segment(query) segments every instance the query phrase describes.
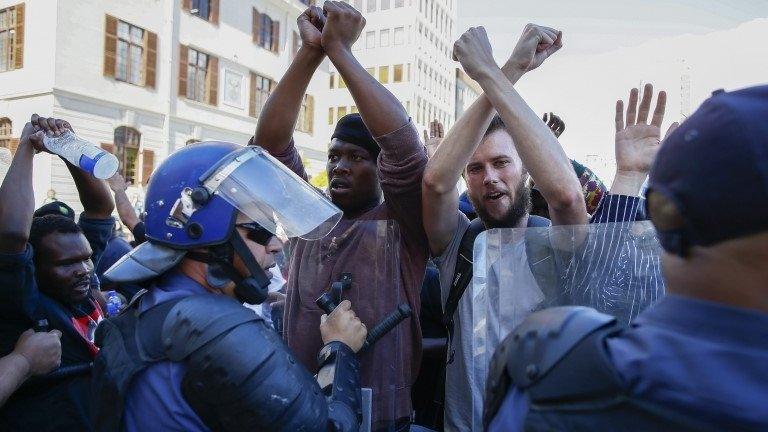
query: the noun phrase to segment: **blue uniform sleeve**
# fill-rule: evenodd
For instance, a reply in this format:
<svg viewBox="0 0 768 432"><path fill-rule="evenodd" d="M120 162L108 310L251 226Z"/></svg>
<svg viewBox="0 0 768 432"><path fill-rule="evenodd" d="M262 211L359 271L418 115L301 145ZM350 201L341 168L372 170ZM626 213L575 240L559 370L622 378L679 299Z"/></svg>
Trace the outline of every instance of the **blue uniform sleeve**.
<svg viewBox="0 0 768 432"><path fill-rule="evenodd" d="M40 295L36 283L32 248L28 243L24 252L15 254L0 254L0 319L5 321L30 319L35 316L40 299Z"/></svg>
<svg viewBox="0 0 768 432"><path fill-rule="evenodd" d="M512 385L508 391L500 408L496 415L488 426L488 432L522 432L525 418L528 412L529 404L526 395L521 391Z"/></svg>
<svg viewBox="0 0 768 432"><path fill-rule="evenodd" d="M644 209L644 199L636 196L616 195L608 193L601 201L591 219L590 223L631 222L647 220Z"/></svg>

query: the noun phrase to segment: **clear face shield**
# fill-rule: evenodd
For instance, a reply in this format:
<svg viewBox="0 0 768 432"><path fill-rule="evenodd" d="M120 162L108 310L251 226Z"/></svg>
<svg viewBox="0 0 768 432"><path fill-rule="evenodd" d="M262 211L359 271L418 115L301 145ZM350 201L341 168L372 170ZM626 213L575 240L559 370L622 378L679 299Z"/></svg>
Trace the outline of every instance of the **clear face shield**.
<svg viewBox="0 0 768 432"><path fill-rule="evenodd" d="M210 193L219 195L244 214L271 232L281 237L315 240L323 237L331 231L342 217L342 211L327 198L261 148L253 145L239 151L211 172L205 174L201 180Z"/></svg>

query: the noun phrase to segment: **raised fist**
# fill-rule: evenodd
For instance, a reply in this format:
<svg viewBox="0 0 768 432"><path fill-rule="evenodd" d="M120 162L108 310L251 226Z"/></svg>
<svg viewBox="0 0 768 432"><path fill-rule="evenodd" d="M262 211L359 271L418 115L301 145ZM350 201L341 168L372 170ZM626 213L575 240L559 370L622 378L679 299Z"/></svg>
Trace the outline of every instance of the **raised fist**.
<svg viewBox="0 0 768 432"><path fill-rule="evenodd" d="M494 68L499 68L493 57L492 49L485 28L483 26L470 28L455 42L453 52L453 59L459 61L467 74L473 79L477 81L482 74Z"/></svg>
<svg viewBox="0 0 768 432"><path fill-rule="evenodd" d="M342 49L351 50L352 46L359 37L366 23L365 18L355 9L350 5L344 2L338 1L326 1L323 6L323 12L326 18L326 21L321 34L321 44L327 53L336 49Z"/></svg>
<svg viewBox="0 0 768 432"><path fill-rule="evenodd" d="M302 46L316 49L322 51L321 36L323 28L325 24L325 18L322 9L316 6L311 6L301 14L297 19L297 23L302 42Z"/></svg>
<svg viewBox="0 0 768 432"><path fill-rule="evenodd" d="M511 56L505 65L503 69L515 69L523 73L533 70L539 66L551 55L558 51L562 46L562 32L551 28L532 24L527 24L522 34L515 47Z"/></svg>

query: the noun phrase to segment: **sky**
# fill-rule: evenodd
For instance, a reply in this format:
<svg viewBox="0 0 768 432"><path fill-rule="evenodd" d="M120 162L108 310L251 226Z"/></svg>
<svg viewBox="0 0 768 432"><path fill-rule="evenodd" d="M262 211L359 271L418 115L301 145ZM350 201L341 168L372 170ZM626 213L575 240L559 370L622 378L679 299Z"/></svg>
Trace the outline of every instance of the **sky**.
<svg viewBox="0 0 768 432"><path fill-rule="evenodd" d="M515 87L538 113L553 111L565 120L566 129L560 140L569 156L586 163L607 182L613 177L613 148L615 103L618 98L626 99L631 88L651 81L657 90L664 89L668 94L667 114L663 128L689 114L717 88L729 90L768 82L768 0L557 0L524 2L515 0L459 0L458 30L462 31L471 26L486 26L499 64L506 60L526 23L531 22L563 30L564 47L541 67L525 76Z"/></svg>

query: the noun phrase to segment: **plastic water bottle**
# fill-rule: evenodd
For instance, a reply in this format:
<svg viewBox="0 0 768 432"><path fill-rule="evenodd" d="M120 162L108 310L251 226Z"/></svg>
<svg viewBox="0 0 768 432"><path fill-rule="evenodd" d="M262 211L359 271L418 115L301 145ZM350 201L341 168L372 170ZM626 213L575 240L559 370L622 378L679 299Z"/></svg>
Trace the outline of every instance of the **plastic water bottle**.
<svg viewBox="0 0 768 432"><path fill-rule="evenodd" d="M115 290L106 292L107 314L110 318L118 315L123 304L123 303L116 291Z"/></svg>
<svg viewBox="0 0 768 432"><path fill-rule="evenodd" d="M43 143L48 150L62 157L72 164L90 173L95 177L101 179L107 179L112 177L118 170L119 163L116 157L110 153L79 137L70 131L67 131L60 136L56 137L45 135L43 139Z"/></svg>

